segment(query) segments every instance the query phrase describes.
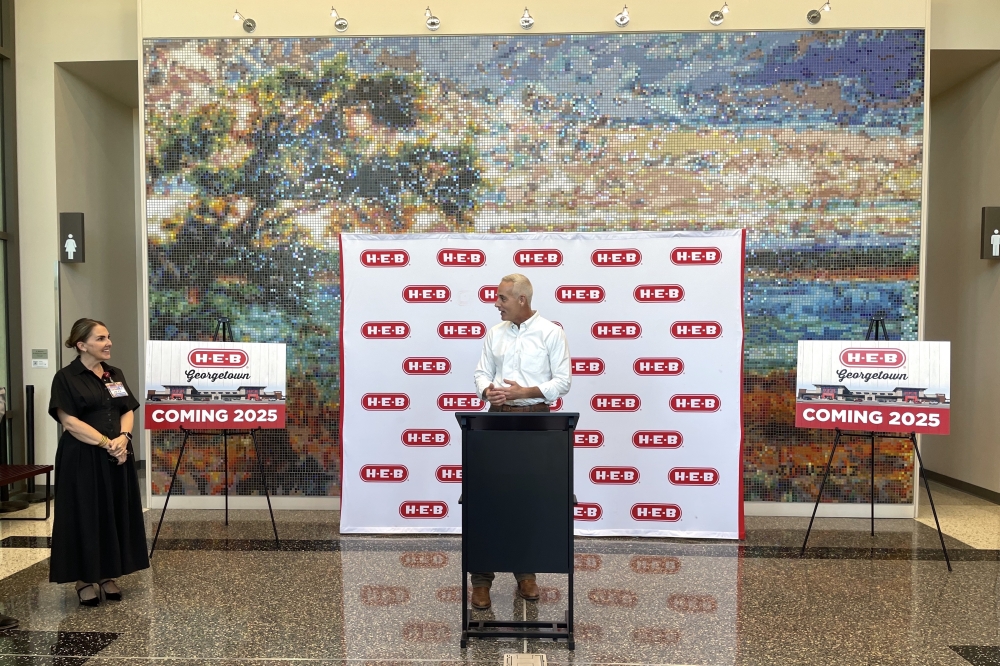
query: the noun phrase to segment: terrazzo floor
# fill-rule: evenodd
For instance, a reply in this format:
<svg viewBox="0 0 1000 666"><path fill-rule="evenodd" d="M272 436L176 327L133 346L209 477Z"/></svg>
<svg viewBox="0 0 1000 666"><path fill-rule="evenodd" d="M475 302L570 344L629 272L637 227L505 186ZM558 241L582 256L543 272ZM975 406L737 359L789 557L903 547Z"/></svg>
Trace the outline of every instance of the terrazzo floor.
<svg viewBox="0 0 1000 666"><path fill-rule="evenodd" d="M22 622L19 630L0 634L0 664L285 664L323 663L372 666L423 666L427 664L502 664L504 653L543 653L554 664L1000 664L1000 507L937 484L932 486L955 570L948 574L928 508L917 520L878 520L874 539L864 519L817 519L805 558L798 556L808 519L748 517L746 542L577 538L575 584L576 651L559 642L532 640L471 640L467 650L460 649L460 540L455 537L340 537L337 512L276 511L281 544L274 543L267 511L231 511L231 525L224 526L221 511L169 511L151 568L119 580L126 599L92 608L79 607L72 586L47 583L49 522L0 522L0 605ZM493 589L493 609L472 614L475 619L561 619L567 607L567 576L541 574L542 599L528 604L516 597L513 577L500 573ZM147 514L147 527L155 528L156 515Z"/></svg>

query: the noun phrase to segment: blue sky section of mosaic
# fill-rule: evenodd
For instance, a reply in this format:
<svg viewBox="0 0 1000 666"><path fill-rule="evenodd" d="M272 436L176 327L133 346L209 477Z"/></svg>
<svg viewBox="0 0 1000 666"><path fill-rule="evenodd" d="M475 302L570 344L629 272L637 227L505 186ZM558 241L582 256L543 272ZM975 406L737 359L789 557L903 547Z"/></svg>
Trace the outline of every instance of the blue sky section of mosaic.
<svg viewBox="0 0 1000 666"><path fill-rule="evenodd" d="M746 33L694 33L368 38L324 38L146 41L144 61L152 337L170 339L198 337L215 315L230 314L253 339L289 342L292 373L315 402L337 403L337 236L339 232L489 232L748 228L746 311L746 370L765 374L792 370L796 340L863 337L869 315L884 314L893 337L916 338L924 89L924 31L865 30Z"/></svg>

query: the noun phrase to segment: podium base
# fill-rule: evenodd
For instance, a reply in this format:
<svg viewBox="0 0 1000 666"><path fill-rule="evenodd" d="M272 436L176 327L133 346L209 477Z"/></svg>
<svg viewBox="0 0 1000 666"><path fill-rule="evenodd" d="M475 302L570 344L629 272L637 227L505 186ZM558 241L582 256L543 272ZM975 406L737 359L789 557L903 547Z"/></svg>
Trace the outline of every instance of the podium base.
<svg viewBox="0 0 1000 666"><path fill-rule="evenodd" d="M460 645L462 649L467 648L469 638L492 638L539 639L566 640L568 649L574 650L576 646L566 610L564 621L512 621L490 620L466 620L466 625L463 629Z"/></svg>

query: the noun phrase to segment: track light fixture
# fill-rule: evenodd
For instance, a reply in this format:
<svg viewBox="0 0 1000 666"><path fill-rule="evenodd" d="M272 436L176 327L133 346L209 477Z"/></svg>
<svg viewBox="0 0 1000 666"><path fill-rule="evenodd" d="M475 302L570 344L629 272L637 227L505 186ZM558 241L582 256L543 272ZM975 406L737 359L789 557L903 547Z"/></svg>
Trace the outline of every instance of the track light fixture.
<svg viewBox="0 0 1000 666"><path fill-rule="evenodd" d="M822 12L828 12L832 10L829 0L827 0L823 6L819 10L813 9L808 12L806 18L809 23L814 25L820 23L822 16Z"/></svg>
<svg viewBox="0 0 1000 666"><path fill-rule="evenodd" d="M331 7L331 12L330 16L334 19L334 25L335 29L339 32L344 32L348 29L349 25L348 21L339 15L335 8Z"/></svg>
<svg viewBox="0 0 1000 666"><path fill-rule="evenodd" d="M618 27L623 28L629 23L630 19L628 9L626 4L621 12L614 17L614 22Z"/></svg>
<svg viewBox="0 0 1000 666"><path fill-rule="evenodd" d="M245 32L250 33L254 32L256 28L256 22L251 18L246 18L236 9L234 12L233 18L235 21L242 22L242 26Z"/></svg>
<svg viewBox="0 0 1000 666"><path fill-rule="evenodd" d="M724 21L725 15L729 13L728 3L724 1L723 6L718 10L711 12L709 16L709 20L712 25L718 26Z"/></svg>
<svg viewBox="0 0 1000 666"><path fill-rule="evenodd" d="M529 30L533 27L535 20L531 16L527 7L526 7L522 16L520 19L520 24L521 28L525 30Z"/></svg>
<svg viewBox="0 0 1000 666"><path fill-rule="evenodd" d="M428 30L433 31L438 30L441 24L440 19L432 14L429 5L425 11L425 15L426 19L425 24Z"/></svg>

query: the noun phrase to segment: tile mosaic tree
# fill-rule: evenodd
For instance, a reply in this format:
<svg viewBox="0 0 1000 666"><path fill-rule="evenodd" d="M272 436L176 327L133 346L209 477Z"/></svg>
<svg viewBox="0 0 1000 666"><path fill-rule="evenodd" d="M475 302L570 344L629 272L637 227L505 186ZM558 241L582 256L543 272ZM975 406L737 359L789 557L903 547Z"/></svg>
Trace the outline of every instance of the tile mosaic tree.
<svg viewBox="0 0 1000 666"><path fill-rule="evenodd" d="M289 429L266 439L267 463L281 493L338 494L338 232L392 233L747 228L745 399L745 499L799 501L813 498L829 435L792 427L795 341L863 337L869 315L885 314L892 334L916 338L923 136L923 31L876 31L479 36L472 37L147 40L144 46L146 171L151 335L156 340L209 338L217 316L231 316L238 338L290 344ZM881 501L910 500L912 462L901 446L886 443L878 457ZM844 459L831 495L843 501L867 501L867 450L861 446ZM221 492L218 447L201 446L181 477L189 492ZM168 435L153 439L153 491L163 493L180 441ZM237 493L257 492L261 483L244 464L237 475Z"/></svg>

